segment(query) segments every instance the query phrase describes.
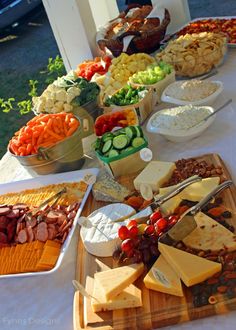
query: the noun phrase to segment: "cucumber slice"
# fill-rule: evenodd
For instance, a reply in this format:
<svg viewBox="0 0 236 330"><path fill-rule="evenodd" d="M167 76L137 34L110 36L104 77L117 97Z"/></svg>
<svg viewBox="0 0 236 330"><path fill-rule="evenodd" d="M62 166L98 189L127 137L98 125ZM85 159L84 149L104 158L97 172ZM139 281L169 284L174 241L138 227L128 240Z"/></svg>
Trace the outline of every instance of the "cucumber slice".
<svg viewBox="0 0 236 330"><path fill-rule="evenodd" d="M109 140L113 139L114 136L113 133L108 132L106 133L102 136L102 142L104 142L104 143Z"/></svg>
<svg viewBox="0 0 236 330"><path fill-rule="evenodd" d="M136 137L143 137L143 132L141 127L139 126L133 126L136 132Z"/></svg>
<svg viewBox="0 0 236 330"><path fill-rule="evenodd" d="M129 147L128 147L122 150L121 151L122 155L124 153L127 153L134 150L135 149L131 146Z"/></svg>
<svg viewBox="0 0 236 330"><path fill-rule="evenodd" d="M106 153L111 149L112 145L112 141L110 138L109 140L105 142L102 149L102 153L105 154Z"/></svg>
<svg viewBox="0 0 236 330"><path fill-rule="evenodd" d="M113 149L112 148L109 152L108 158L109 157L110 158L115 157L119 155L119 152L117 150Z"/></svg>
<svg viewBox="0 0 236 330"><path fill-rule="evenodd" d="M137 148L144 144L145 142L145 140L141 137L138 137L134 138L132 142L132 146L135 148Z"/></svg>
<svg viewBox="0 0 236 330"><path fill-rule="evenodd" d="M113 146L117 149L122 149L126 147L129 143L129 140L127 136L122 134L123 135L119 135L115 137L114 136L113 142Z"/></svg>
<svg viewBox="0 0 236 330"><path fill-rule="evenodd" d="M125 132L127 136L128 136L130 140L133 139L136 135L136 131L134 126L129 126L125 127Z"/></svg>

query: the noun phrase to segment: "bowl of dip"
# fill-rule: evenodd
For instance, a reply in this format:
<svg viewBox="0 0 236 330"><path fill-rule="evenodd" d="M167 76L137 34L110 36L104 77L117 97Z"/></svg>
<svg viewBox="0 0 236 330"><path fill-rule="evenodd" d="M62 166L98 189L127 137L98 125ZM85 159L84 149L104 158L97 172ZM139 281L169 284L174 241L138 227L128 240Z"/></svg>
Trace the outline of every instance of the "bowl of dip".
<svg viewBox="0 0 236 330"><path fill-rule="evenodd" d="M212 105L220 94L222 93L223 89L223 83L220 81L211 81L195 79L184 81L178 81L173 83L166 87L162 94L161 99L164 102L170 103L178 105L186 105L190 104L195 105Z"/></svg>
<svg viewBox="0 0 236 330"><path fill-rule="evenodd" d="M215 115L211 116L210 118L206 120L202 120L207 117L209 114L214 113L214 108L207 106L199 106L187 105L161 110L152 115L147 124L147 132L154 133L162 135L168 140L174 142L185 142L197 137L203 133L213 122L215 119Z"/></svg>

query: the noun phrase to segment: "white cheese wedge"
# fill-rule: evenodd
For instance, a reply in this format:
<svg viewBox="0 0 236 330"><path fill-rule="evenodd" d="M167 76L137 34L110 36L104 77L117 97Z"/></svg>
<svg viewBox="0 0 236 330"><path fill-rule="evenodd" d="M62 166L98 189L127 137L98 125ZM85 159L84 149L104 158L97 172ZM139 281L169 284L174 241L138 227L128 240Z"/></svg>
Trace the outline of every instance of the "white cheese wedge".
<svg viewBox="0 0 236 330"><path fill-rule="evenodd" d="M179 195L182 199L184 199L195 202L199 201L202 199L212 191L218 186L220 182L220 178L218 177L213 177L209 178L206 178L201 181L194 183L183 190Z"/></svg>
<svg viewBox="0 0 236 330"><path fill-rule="evenodd" d="M158 248L162 255L174 270L184 283L188 287L202 282L217 273L221 271L222 267L221 263L214 262L186 252L159 242Z"/></svg>
<svg viewBox="0 0 236 330"><path fill-rule="evenodd" d="M142 295L141 290L132 284L130 285L126 288L124 290L111 300L106 301L106 300L104 296L103 291L99 283L95 280L94 279L93 295L91 296L95 297L91 299L91 306L93 311L96 312L107 311L121 309L138 307L142 306Z"/></svg>
<svg viewBox="0 0 236 330"><path fill-rule="evenodd" d="M219 223L203 213L200 212L194 217L197 224L197 228L192 231L188 236L183 239L184 244L189 247L199 250L205 250L218 251L222 250L227 249L227 251L232 251L236 250L236 235L223 226Z"/></svg>
<svg viewBox="0 0 236 330"><path fill-rule="evenodd" d="M162 255L161 254L150 270L144 279L144 283L147 288L153 290L173 295L178 296L184 296L183 292L180 278L171 267Z"/></svg>
<svg viewBox="0 0 236 330"><path fill-rule="evenodd" d="M112 300L126 288L136 280L143 272L144 268L144 263L134 264L120 267L100 272L94 274L94 279L102 289L101 293L106 301Z"/></svg>
<svg viewBox="0 0 236 330"><path fill-rule="evenodd" d="M118 236L118 230L121 225L125 224L123 221L119 222L113 222L113 221L132 214L135 210L131 207L125 204L121 203L115 203L103 207L95 211L87 217L89 218L82 223L78 222L81 226L80 235L84 245L87 251L92 254L96 256L105 257L111 256L119 244L120 240Z"/></svg>
<svg viewBox="0 0 236 330"><path fill-rule="evenodd" d="M175 168L175 164L171 162L151 161L137 177L136 177L134 181L134 185L136 190L140 190L141 183L142 184L146 184L151 186L154 192L158 191L161 186L162 185L167 181L168 181L172 174Z"/></svg>

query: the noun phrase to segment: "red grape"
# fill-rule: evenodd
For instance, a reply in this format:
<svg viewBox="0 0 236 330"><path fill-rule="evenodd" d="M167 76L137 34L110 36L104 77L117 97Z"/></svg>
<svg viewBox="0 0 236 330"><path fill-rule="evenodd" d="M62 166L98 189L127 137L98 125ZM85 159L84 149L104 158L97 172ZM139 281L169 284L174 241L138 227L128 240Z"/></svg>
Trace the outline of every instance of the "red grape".
<svg viewBox="0 0 236 330"><path fill-rule="evenodd" d="M134 257L134 262L137 263L141 262L142 260L142 253L138 250L134 250L133 259Z"/></svg>
<svg viewBox="0 0 236 330"><path fill-rule="evenodd" d="M138 235L139 231L138 227L134 225L130 227L129 230L129 236L132 238L134 238Z"/></svg>
<svg viewBox="0 0 236 330"><path fill-rule="evenodd" d="M137 226L137 221L135 220L130 220L128 224L127 225L128 229L129 228L133 226Z"/></svg>
<svg viewBox="0 0 236 330"><path fill-rule="evenodd" d="M178 217L174 215L172 215L168 217L169 225L173 225L177 223L178 219Z"/></svg>
<svg viewBox="0 0 236 330"><path fill-rule="evenodd" d="M151 235L155 232L155 228L154 225L148 225L145 229L145 234L150 235Z"/></svg>
<svg viewBox="0 0 236 330"><path fill-rule="evenodd" d="M159 230L163 231L165 228L166 230L166 228L168 224L167 220L164 218L160 218L156 223L156 224L158 228L158 232Z"/></svg>
<svg viewBox="0 0 236 330"><path fill-rule="evenodd" d="M158 211L154 212L150 217L151 223L154 224L158 219L162 218L162 215L159 209Z"/></svg>
<svg viewBox="0 0 236 330"><path fill-rule="evenodd" d="M129 234L129 229L125 226L121 226L118 231L118 235L121 240L125 240L130 237Z"/></svg>
<svg viewBox="0 0 236 330"><path fill-rule="evenodd" d="M144 263L147 264L148 264L151 258L152 257L149 249L145 249L142 251L142 255L143 259L142 257Z"/></svg>
<svg viewBox="0 0 236 330"><path fill-rule="evenodd" d="M129 238L127 239L126 239L121 243L121 247L122 251L127 252L131 251L132 249L133 251L134 243L133 245L133 240Z"/></svg>
<svg viewBox="0 0 236 330"><path fill-rule="evenodd" d="M157 245L152 244L150 247L150 251L153 257L154 256L156 257L159 256L159 253Z"/></svg>

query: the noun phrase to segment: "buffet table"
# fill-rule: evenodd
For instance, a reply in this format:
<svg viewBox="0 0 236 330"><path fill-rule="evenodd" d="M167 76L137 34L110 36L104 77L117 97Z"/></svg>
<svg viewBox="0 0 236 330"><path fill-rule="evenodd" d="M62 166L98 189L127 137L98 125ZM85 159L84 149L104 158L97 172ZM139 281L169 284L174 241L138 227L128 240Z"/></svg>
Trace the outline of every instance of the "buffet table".
<svg viewBox="0 0 236 330"><path fill-rule="evenodd" d="M53 329L68 330L73 328L73 317L72 313L74 289L71 282L75 278L76 249L78 237L78 232L75 233L70 246L63 263L59 270L53 274L46 276L38 276L14 279L1 279L0 284L1 295L0 314L0 329ZM224 89L223 96L218 99L216 106L223 104L227 99L232 98L233 100L232 104L219 113L213 125L198 138L189 142L176 144L167 141L163 138L154 134L147 134L149 145L152 150L154 155L154 159L167 160L173 161L178 159L201 155L205 153L219 153L232 175L232 179L236 182L236 132L235 128L236 116L236 96L235 92L236 80L236 49L230 49L227 55L224 63L220 68L215 80L221 80L224 84ZM189 323L169 327L166 329L202 329L206 330L211 329L219 329L230 330L235 327L236 311L229 314L203 319ZM0 162L0 183L30 178L31 176L22 168L20 164L7 153ZM96 161L86 160L84 167L94 167Z"/></svg>

